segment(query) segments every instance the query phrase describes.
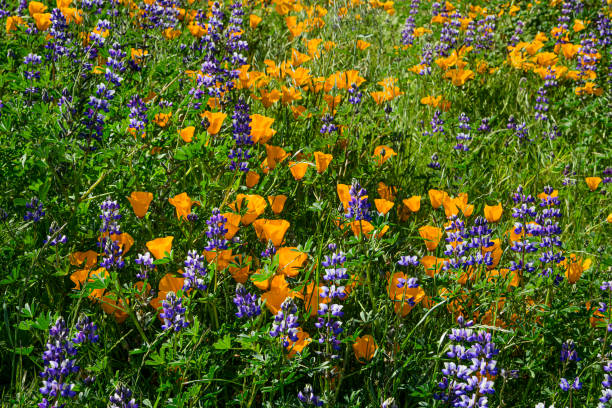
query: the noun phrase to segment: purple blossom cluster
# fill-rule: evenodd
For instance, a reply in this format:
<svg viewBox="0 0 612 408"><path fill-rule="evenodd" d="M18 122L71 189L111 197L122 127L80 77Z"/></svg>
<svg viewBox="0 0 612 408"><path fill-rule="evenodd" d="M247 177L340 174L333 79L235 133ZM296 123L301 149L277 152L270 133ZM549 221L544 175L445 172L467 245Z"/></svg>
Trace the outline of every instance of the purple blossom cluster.
<svg viewBox="0 0 612 408"><path fill-rule="evenodd" d="M457 142L453 149L463 151L469 151L469 146L465 143L473 139L470 133L471 129L470 123L470 118L466 114L462 112L459 117L459 131L456 137Z"/></svg>
<svg viewBox="0 0 612 408"><path fill-rule="evenodd" d="M103 249L104 254L100 266L107 269L115 267L120 270L124 265L123 254L123 250L117 240L113 239L113 235L117 236L121 234L121 228L117 221L121 219L120 208L117 202L107 198L100 206L102 212L99 217L102 221L102 226L100 229L102 236L98 245Z"/></svg>
<svg viewBox="0 0 612 408"><path fill-rule="evenodd" d="M132 398L132 391L124 385L119 385L114 391L112 395L109 398L109 408L138 408L139 405L136 402L134 398Z"/></svg>
<svg viewBox="0 0 612 408"><path fill-rule="evenodd" d="M490 333L483 331L475 331L471 328L473 321L465 322L462 316L458 318L459 328L453 328L449 337L451 341L446 356L453 360L444 362L444 367L441 371L443 375L442 380L437 384L441 391L435 394L433 398L444 402L453 407L472 407L485 408L489 407L487 395L494 394L494 382L491 378L495 377L498 373L497 362L495 358L499 353Z"/></svg>
<svg viewBox="0 0 612 408"><path fill-rule="evenodd" d="M449 257L444 263L442 267L444 271L461 269L467 270L475 266L482 265L489 266L493 264L493 260L490 252L486 252L482 255L482 248L490 247L494 245L490 238L491 231L485 218L480 217L476 217L474 226L469 230L466 229L464 221L453 215L450 219L450 223L445 228L446 235L445 240L447 242L444 254Z"/></svg>
<svg viewBox="0 0 612 408"><path fill-rule="evenodd" d="M38 404L38 408L59 408L64 406L66 401L76 396L75 385L75 381L80 369L76 361L78 351L74 344L96 343L100 339L96 334L97 326L86 317L81 317L76 327L77 331L73 339L69 339L69 330L64 319L60 316L49 330L49 336L43 355L43 370L41 374L43 386L39 390L43 397L42 402Z"/></svg>
<svg viewBox="0 0 612 408"><path fill-rule="evenodd" d="M249 293L243 285L238 284L236 288L235 296L233 299L233 301L236 306L238 310L235 314L238 318L242 318L246 317L251 318L257 316L261 314L261 307L259 303L257 295Z"/></svg>
<svg viewBox="0 0 612 408"><path fill-rule="evenodd" d="M327 302L319 302L318 318L315 324L320 333L319 344L329 344L334 351L331 355L332 360L339 357L335 352L339 351L341 342L338 337L343 330L342 323L340 319L343 315L343 306L334 302L343 300L346 296L345 287L343 283L349 276L345 267L346 257L344 253L340 251L334 253L330 256L326 255L321 264L325 269L325 273L322 278L325 284L320 287L320 297Z"/></svg>
<svg viewBox="0 0 612 408"><path fill-rule="evenodd" d="M231 149L228 156L230 160L230 170L234 171L238 170L245 173L249 171L249 165L248 160L251 156L249 147L254 144L251 135L251 120L249 114L249 107L246 101L241 95L236 104L234 113L232 119L233 138L235 143L235 147Z"/></svg>
<svg viewBox="0 0 612 408"><path fill-rule="evenodd" d="M294 342L298 341L297 333L299 327L297 314L297 306L292 298L289 297L284 300L278 313L275 315L272 327L269 333L271 337L280 339L284 348L290 345L289 340Z"/></svg>
<svg viewBox="0 0 612 408"><path fill-rule="evenodd" d="M163 312L160 315L164 322L162 326L162 330L173 330L177 332L186 327L190 324L185 319L186 308L183 307L182 302L182 298L176 296L175 292L168 292L165 300L162 301Z"/></svg>
<svg viewBox="0 0 612 408"><path fill-rule="evenodd" d="M213 208L211 217L206 222L208 229L206 233L209 240L205 249L207 251L219 250L220 251L228 248L228 241L225 237L225 235L228 231L226 227L227 218L223 216L218 208Z"/></svg>
<svg viewBox="0 0 612 408"><path fill-rule="evenodd" d="M371 220L370 210L370 204L367 197L367 192L364 187L363 189L358 181L354 180L349 191L350 199L345 217L354 220L358 221L362 220L369 221Z"/></svg>
<svg viewBox="0 0 612 408"><path fill-rule="evenodd" d="M138 254L137 258L133 261L140 266L139 272L136 275L137 279L145 280L149 278L149 274L155 269L154 260L149 252L145 252L144 254Z"/></svg>
<svg viewBox="0 0 612 408"><path fill-rule="evenodd" d="M23 218L25 222L26 221L32 221L35 223L39 222L45 215L45 211L44 211L42 202L36 197L33 197L26 205L26 212Z"/></svg>
<svg viewBox="0 0 612 408"><path fill-rule="evenodd" d="M205 257L201 255L195 250L190 250L184 263L185 269L183 275L184 279L184 283L182 288L185 292L192 288L195 288L202 291L206 289L205 279L207 272Z"/></svg>
<svg viewBox="0 0 612 408"><path fill-rule="evenodd" d="M415 15L418 13L421 0L412 0L410 4L410 8L409 15L405 22L404 26L401 33L402 36L401 43L406 46L412 46L414 42L414 31L416 28L416 24Z"/></svg>

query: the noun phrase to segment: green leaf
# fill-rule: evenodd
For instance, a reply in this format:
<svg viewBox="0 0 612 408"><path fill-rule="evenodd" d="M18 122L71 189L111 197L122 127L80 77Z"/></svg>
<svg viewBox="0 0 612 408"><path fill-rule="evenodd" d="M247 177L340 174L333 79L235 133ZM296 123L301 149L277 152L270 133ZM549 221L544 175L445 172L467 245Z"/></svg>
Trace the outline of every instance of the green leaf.
<svg viewBox="0 0 612 408"><path fill-rule="evenodd" d="M232 344L232 340L229 334L226 334L224 337L213 344L213 347L218 350L226 350L231 349Z"/></svg>

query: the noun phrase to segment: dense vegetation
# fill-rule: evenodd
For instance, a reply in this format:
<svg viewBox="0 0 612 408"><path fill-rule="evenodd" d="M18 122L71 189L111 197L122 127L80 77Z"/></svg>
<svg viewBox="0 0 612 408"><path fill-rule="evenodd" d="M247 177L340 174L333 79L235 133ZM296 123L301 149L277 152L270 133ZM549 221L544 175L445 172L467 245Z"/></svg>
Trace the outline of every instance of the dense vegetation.
<svg viewBox="0 0 612 408"><path fill-rule="evenodd" d="M612 181L611 106L612 2L604 0L467 1L293 0L208 2L199 0L0 0L0 265L0 400L3 407L296 407L300 406L395 407L608 407L612 398L612 269L612 206L607 188Z"/></svg>

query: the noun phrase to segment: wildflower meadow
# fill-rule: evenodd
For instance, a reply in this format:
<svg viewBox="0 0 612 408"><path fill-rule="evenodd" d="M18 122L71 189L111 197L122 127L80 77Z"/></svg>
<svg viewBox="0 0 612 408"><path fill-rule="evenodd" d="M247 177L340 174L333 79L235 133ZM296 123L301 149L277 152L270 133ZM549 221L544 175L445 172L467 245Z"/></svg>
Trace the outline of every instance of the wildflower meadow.
<svg viewBox="0 0 612 408"><path fill-rule="evenodd" d="M420 407L539 408L612 407L612 22L612 0L0 0L0 406L49 408L344 407L405 408Z"/></svg>

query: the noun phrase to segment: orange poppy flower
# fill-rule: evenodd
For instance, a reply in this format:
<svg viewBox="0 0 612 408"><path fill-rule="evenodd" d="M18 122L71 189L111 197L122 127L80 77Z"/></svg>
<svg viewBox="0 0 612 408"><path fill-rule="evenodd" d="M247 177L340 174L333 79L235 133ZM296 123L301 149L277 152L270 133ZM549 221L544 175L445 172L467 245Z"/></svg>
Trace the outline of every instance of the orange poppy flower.
<svg viewBox="0 0 612 408"><path fill-rule="evenodd" d="M230 264L234 259L231 248L226 250L218 251L217 250L209 251L204 251L205 259L210 263L215 262L217 267L217 271L221 271L229 267Z"/></svg>
<svg viewBox="0 0 612 408"><path fill-rule="evenodd" d="M370 222L362 220L356 220L349 223L352 231L356 237L360 236L363 233L368 239L371 238L373 232L375 228ZM376 237L380 239L385 235L389 228L390 227L386 225L377 233Z"/></svg>
<svg viewBox="0 0 612 408"><path fill-rule="evenodd" d="M239 227L241 216L238 214L230 212L220 214L227 219L225 226L225 228L229 231L225 234L224 238L229 240L233 238L238 231L240 227Z"/></svg>
<svg viewBox="0 0 612 408"><path fill-rule="evenodd" d="M343 206L345 210L349 207L349 203L351 199L350 190L350 186L345 184L337 184L337 193L341 202L342 202Z"/></svg>
<svg viewBox="0 0 612 408"><path fill-rule="evenodd" d="M70 255L69 259L71 265L75 266L79 266L85 262L84 268L90 269L97 264L97 260L98 256L97 252L89 250L85 252L75 252Z"/></svg>
<svg viewBox="0 0 612 408"><path fill-rule="evenodd" d="M18 25L19 26L27 26L23 19L21 17L17 16L9 16L6 21L6 25L5 25L7 34L8 33L17 30Z"/></svg>
<svg viewBox="0 0 612 408"><path fill-rule="evenodd" d="M253 226L259 239L265 243L271 241L275 247L279 247L283 242L286 232L290 226L289 222L285 220L280 220L258 219L253 222Z"/></svg>
<svg viewBox="0 0 612 408"><path fill-rule="evenodd" d="M266 200L262 197L258 195L251 195L237 194L236 202L230 205L230 208L237 212L241 212L246 199L246 207L247 209L245 214L241 216L241 223L246 226L250 225L256 219L264 212L267 205Z"/></svg>
<svg viewBox="0 0 612 408"><path fill-rule="evenodd" d="M272 129L271 127L275 120L274 118L270 118L259 114L255 114L250 116L251 120L251 136L254 143L259 143L263 144L267 143L272 136L276 134L276 130Z"/></svg>
<svg viewBox="0 0 612 408"><path fill-rule="evenodd" d="M485 205L484 210L484 214L487 221L493 223L498 222L501 218L503 211L502 205L503 204L499 203L497 205L493 206L491 206Z"/></svg>
<svg viewBox="0 0 612 408"><path fill-rule="evenodd" d="M296 247L280 247L277 251L279 261L278 268L278 273L291 277L294 277L298 275L299 271L304 265L308 258L307 254L303 252L298 251Z"/></svg>
<svg viewBox="0 0 612 408"><path fill-rule="evenodd" d="M469 80L474 78L474 72L470 70L465 70L462 68L458 69L452 69L446 72L443 77L446 78L451 79L452 84L456 86L461 86L465 84Z"/></svg>
<svg viewBox="0 0 612 408"><path fill-rule="evenodd" d="M256 28L262 20L262 18L254 14L250 14L249 17L249 24L252 29Z"/></svg>
<svg viewBox="0 0 612 408"><path fill-rule="evenodd" d="M487 269L493 269L498 266L503 252L501 248L501 239L494 239L490 241L493 243L493 246L485 248L486 247L482 247L482 253L483 257L487 252L490 252L493 263L489 266L487 266Z"/></svg>
<svg viewBox="0 0 612 408"><path fill-rule="evenodd" d="M377 146L374 151L373 157L375 158L378 165L382 165L384 163L390 158L397 155L397 153L392 149L384 145L380 145L382 146Z"/></svg>
<svg viewBox="0 0 612 408"><path fill-rule="evenodd" d="M352 346L356 360L361 363L364 364L372 359L378 347L377 346L374 339L371 335L365 335L357 338L355 342Z"/></svg>
<svg viewBox="0 0 612 408"><path fill-rule="evenodd" d="M307 345L311 343L312 339L307 332L302 331L300 327L296 335L298 339L295 343L291 339L287 339L289 344L285 347L288 352L288 356L289 358L293 357L296 353L301 353Z"/></svg>
<svg viewBox="0 0 612 408"><path fill-rule="evenodd" d="M261 101L264 106L266 109L273 105L275 103L279 101L281 97L281 92L275 89L269 92L268 91L264 89L260 89Z"/></svg>
<svg viewBox="0 0 612 408"><path fill-rule="evenodd" d="M434 256L424 256L420 261L424 268L427 275L433 278L435 274L439 273L444 265L445 259L443 258L438 258Z"/></svg>
<svg viewBox="0 0 612 408"><path fill-rule="evenodd" d="M136 191L131 193L130 197L127 198L131 205L136 216L142 219L146 214L149 208L151 202L153 198L153 194L148 192L142 192Z"/></svg>
<svg viewBox="0 0 612 408"><path fill-rule="evenodd" d="M589 177L585 178L585 181L591 191L595 191L601 182L603 180L599 177Z"/></svg>
<svg viewBox="0 0 612 408"><path fill-rule="evenodd" d="M194 201L188 196L186 192L185 192L168 199L169 203L174 206L176 210L177 218L182 218L186 220L188 215L191 214L191 209L194 204L201 205L199 201Z"/></svg>
<svg viewBox="0 0 612 408"><path fill-rule="evenodd" d="M419 234L425 241L426 246L428 251L434 251L437 247L442 236L442 231L440 228L432 226L424 226L419 229Z"/></svg>
<svg viewBox="0 0 612 408"><path fill-rule="evenodd" d="M172 113L159 113L154 116L154 120L153 121L159 126L163 128L167 126L172 115Z"/></svg>
<svg viewBox="0 0 612 408"><path fill-rule="evenodd" d="M357 48L362 51L366 49L371 46L371 43L361 40L357 40L356 45Z"/></svg>
<svg viewBox="0 0 612 408"><path fill-rule="evenodd" d="M316 317L319 309L319 304L324 303L329 303L329 298L327 297L323 298L319 295L321 294L320 286L316 285L315 282L311 282L305 286L303 291L304 301L304 306L306 311L310 317Z"/></svg>
<svg viewBox="0 0 612 408"><path fill-rule="evenodd" d="M378 183L377 191L381 198L386 199L394 202L396 190L395 187L391 187L382 182ZM419 206L420 208L420 203Z"/></svg>
<svg viewBox="0 0 612 408"><path fill-rule="evenodd" d="M520 284L520 277L516 271L510 271L510 269L504 268L499 270L495 269L488 271L487 276L487 282L494 282L499 279L508 280L508 285L507 289L510 290L511 287L518 287Z"/></svg>
<svg viewBox="0 0 612 408"><path fill-rule="evenodd" d="M245 183L248 188L250 188L254 187L258 183L260 179L260 175L257 173L253 171L249 171L246 176L246 178Z"/></svg>
<svg viewBox="0 0 612 408"><path fill-rule="evenodd" d="M285 160L289 155L284 149L278 146L274 146L265 144L266 150L268 165L272 171L276 166L278 164Z"/></svg>
<svg viewBox="0 0 612 408"><path fill-rule="evenodd" d="M295 293L293 291L289 290L287 282L282 283L282 282L273 278L272 281L270 290L262 294L261 297L269 311L274 315L276 315L280 309L281 305L288 297L292 297Z"/></svg>
<svg viewBox="0 0 612 408"><path fill-rule="evenodd" d="M402 222L407 220L411 214L419 211L421 198L420 196L413 196L408 199L403 199L401 205L398 209L398 216Z"/></svg>
<svg viewBox="0 0 612 408"><path fill-rule="evenodd" d="M285 204L288 197L285 195L277 195L275 196L268 196L267 198L273 212L278 215L279 214L283 211L284 207Z"/></svg>
<svg viewBox="0 0 612 408"><path fill-rule="evenodd" d="M28 10L30 15L32 16L35 14L40 13L44 13L47 9L47 5L46 7L43 3L36 1L30 1L28 5Z"/></svg>
<svg viewBox="0 0 612 408"><path fill-rule="evenodd" d="M123 303L117 296L114 292L106 292L100 301L101 307L106 314L113 315L117 323L121 324L127 319L128 315L123 306Z"/></svg>
<svg viewBox="0 0 612 408"><path fill-rule="evenodd" d="M415 305L421 302L425 296L425 292L422 287L412 288L405 286L402 289L397 287L400 279L409 279L403 272L396 272L389 278L389 282L387 288L387 293L392 301L393 299L393 307L396 313L400 314L404 317L415 307L410 305L412 301Z"/></svg>
<svg viewBox="0 0 612 408"><path fill-rule="evenodd" d="M36 25L37 29L40 31L46 31L51 25L51 14L49 13L35 13L32 17L34 18Z"/></svg>
<svg viewBox="0 0 612 408"><path fill-rule="evenodd" d="M214 112L206 111L199 115L204 119L205 118L208 122L207 131L209 135L214 135L218 134L224 121L228 114L221 112Z"/></svg>
<svg viewBox="0 0 612 408"><path fill-rule="evenodd" d="M328 167L333 158L334 157L330 154L326 154L321 152L316 151L318 152L314 152L315 161L318 173L323 173Z"/></svg>
<svg viewBox="0 0 612 408"><path fill-rule="evenodd" d="M154 309L158 310L161 308L163 300L165 300L167 293L172 292L176 293L182 289L184 282L184 278L169 273L163 276L159 282L158 291L158 296L152 300L150 304Z"/></svg>
<svg viewBox="0 0 612 408"><path fill-rule="evenodd" d="M448 197L448 193L444 191L440 190L430 189L428 192L431 204L432 204L433 208L438 209L442 204L443 203L445 198Z"/></svg>
<svg viewBox="0 0 612 408"><path fill-rule="evenodd" d="M574 254L570 254L570 256L563 260L560 264L561 266L565 267L565 276L571 284L576 283L579 279L584 271L588 270L591 266L592 262L589 258L583 260L583 259L579 257Z"/></svg>
<svg viewBox="0 0 612 408"><path fill-rule="evenodd" d="M282 104L287 105L295 101L303 99L299 90L293 88L289 88L285 86L282 86L282 98L281 100Z"/></svg>
<svg viewBox="0 0 612 408"><path fill-rule="evenodd" d="M308 171L309 164L304 162L294 162L290 161L289 164L289 168L291 173L295 180L299 181L300 180L305 176L307 169Z"/></svg>
<svg viewBox="0 0 612 408"><path fill-rule="evenodd" d="M165 253L170 253L172 248L173 236L169 236L165 237L157 238L147 242L146 245L149 250L154 256L157 259L161 259L165 257Z"/></svg>
<svg viewBox="0 0 612 408"><path fill-rule="evenodd" d="M105 276L106 268L99 268L95 270L92 270L93 265L84 269L78 270L70 275L70 280L76 285L73 289L77 290L81 289L81 286L86 282L94 282L92 276L97 275L103 278ZM93 297L97 297L103 293L104 289L97 289L98 292Z"/></svg>
<svg viewBox="0 0 612 408"><path fill-rule="evenodd" d="M243 255L239 254L233 258L234 263L229 265L229 271L232 276L236 282L244 284L248 280L250 273L250 266L252 262L252 257L248 257L243 264Z"/></svg>
<svg viewBox="0 0 612 408"><path fill-rule="evenodd" d="M445 212L446 217L450 219L453 215L454 216L458 215L459 211L459 210L453 199L451 199L448 195L444 197L442 205L443 205Z"/></svg>
<svg viewBox="0 0 612 408"><path fill-rule="evenodd" d="M391 210L394 205L394 202L388 200L382 199L376 199L374 200L377 211L382 214L386 214Z"/></svg>

